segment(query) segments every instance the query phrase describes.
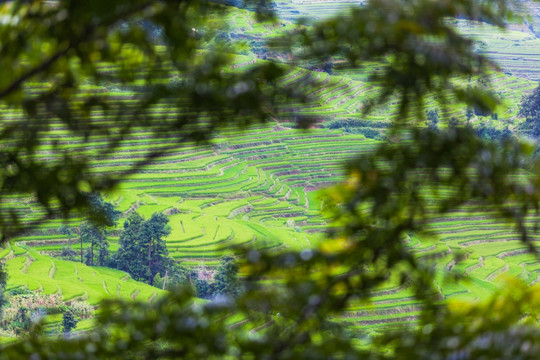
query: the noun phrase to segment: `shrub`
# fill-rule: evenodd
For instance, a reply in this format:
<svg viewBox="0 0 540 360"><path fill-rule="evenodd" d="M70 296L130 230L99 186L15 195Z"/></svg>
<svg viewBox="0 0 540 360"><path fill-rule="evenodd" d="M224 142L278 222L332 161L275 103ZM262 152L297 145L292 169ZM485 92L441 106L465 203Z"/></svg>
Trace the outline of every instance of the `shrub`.
<svg viewBox="0 0 540 360"><path fill-rule="evenodd" d="M63 246L62 249L62 251L60 255L62 258L73 261L78 254L72 247L68 246Z"/></svg>
<svg viewBox="0 0 540 360"><path fill-rule="evenodd" d="M29 319L36 316L42 316L48 314L54 314L62 312L65 306L60 297L55 294L47 295L31 293L30 294L26 294L11 296L9 299L10 306L4 309L4 315L0 324L5 328L11 328L14 326L20 328L25 324L24 320L27 315Z"/></svg>
<svg viewBox="0 0 540 360"><path fill-rule="evenodd" d="M68 309L64 312L63 317L62 325L64 334L69 334L73 331L72 330L76 328L78 321L75 316L74 312L70 309Z"/></svg>
<svg viewBox="0 0 540 360"><path fill-rule="evenodd" d="M28 295L33 294L33 292L27 288L22 286L13 289L8 292L8 295L12 296L21 295Z"/></svg>

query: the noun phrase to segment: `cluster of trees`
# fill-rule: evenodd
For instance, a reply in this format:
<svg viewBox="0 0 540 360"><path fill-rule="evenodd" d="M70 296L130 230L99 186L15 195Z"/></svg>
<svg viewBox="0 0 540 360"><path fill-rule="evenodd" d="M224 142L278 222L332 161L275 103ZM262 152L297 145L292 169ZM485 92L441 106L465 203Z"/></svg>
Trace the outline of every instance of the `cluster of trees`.
<svg viewBox="0 0 540 360"><path fill-rule="evenodd" d="M168 256L168 250L164 239L170 232L169 219L162 213L155 212L150 218L146 220L136 212L132 212L124 223L124 227L119 240L120 247L111 259L110 265L128 273L136 280L143 281L160 288L170 290L182 286L194 287L197 297L211 299L217 296L237 297L241 289L237 275L239 269L233 256L224 256L216 270L213 279L202 279L197 271L185 269L173 259Z"/></svg>
<svg viewBox="0 0 540 360"><path fill-rule="evenodd" d="M156 287L169 290L181 286L189 286L194 288L198 297L209 299L219 296L237 296L240 290L237 274L238 270L234 257L226 255L216 269L214 278L204 280L196 270L187 270L174 260L170 258L165 239L170 233L169 218L162 213L156 212L148 219L144 219L138 212L131 212L124 222L122 231L119 238L119 249L113 255L109 251L108 233L107 229L115 225L120 216L120 212L110 203L105 201L100 194L91 194L91 214L80 224L80 260L89 266L105 266L115 268L129 273L133 279L145 282ZM64 246L60 256L70 260L75 260L77 254L71 246ZM69 227L63 226L58 230L70 238L74 235ZM83 243L87 244L85 251Z"/></svg>
<svg viewBox="0 0 540 360"><path fill-rule="evenodd" d="M327 59L325 59L321 61L313 61L300 65L303 67L310 70L314 71L325 72L330 75L334 74L333 73L334 67L334 60L331 58Z"/></svg>
<svg viewBox="0 0 540 360"><path fill-rule="evenodd" d="M540 83L534 90L532 94L523 97L518 115L524 117L525 121L519 126L520 130L529 135L536 138L540 138Z"/></svg>
<svg viewBox="0 0 540 360"><path fill-rule="evenodd" d="M168 224L168 218L162 213L154 213L150 219L146 220L136 212L132 212L124 223L124 227L119 239L120 247L111 260L111 262L115 268L128 272L135 280L144 281L152 285L157 274L165 274L172 265L173 260L168 257L168 251L164 237L170 234L170 227Z"/></svg>
<svg viewBox="0 0 540 360"><path fill-rule="evenodd" d="M242 291L242 285L238 277L238 269L237 260L232 256L226 255L221 260L219 265L212 271L200 269L193 269L189 270L175 263L174 263L167 268L164 276L159 273L155 275L153 285L164 290L175 290L182 287L186 288L190 288L197 297L210 300L219 297L237 298Z"/></svg>
<svg viewBox="0 0 540 360"><path fill-rule="evenodd" d="M480 125L482 126L475 127L474 130L477 135L482 138L491 141L510 141L514 139L514 135L507 125L507 126L499 128L495 128L491 126Z"/></svg>
<svg viewBox="0 0 540 360"><path fill-rule="evenodd" d="M37 322L36 320L48 314L44 311L30 309L26 307L20 307L12 321L9 325L9 328L18 336L26 335L34 331ZM68 307L65 308L62 314L62 331L65 336L69 335L77 326L79 320L73 310Z"/></svg>
<svg viewBox="0 0 540 360"><path fill-rule="evenodd" d="M241 292L242 288L238 278L238 266L234 257L230 256L224 256L221 261L215 272L213 279L203 279L199 278L198 274L194 273L190 274L194 280L195 292L198 297L206 299L211 299L219 296L223 296L233 298L237 297Z"/></svg>
<svg viewBox="0 0 540 360"><path fill-rule="evenodd" d="M173 276L179 272L176 263L168 257L168 252L164 238L170 233L169 219L162 213L154 213L150 219L146 220L136 212L132 212L126 220L119 238L120 249L112 255L109 250L108 229L116 225L121 213L115 209L114 205L104 200L100 194L95 193L88 195L91 199L89 216L79 226L80 248L80 261L89 266L105 266L119 269L127 272L136 280L146 282L153 286L154 278L160 274L164 274L170 271ZM76 252L69 246L65 246L62 250L61 256L74 261ZM71 238L73 232L67 226L60 227L60 232L67 235ZM85 249L84 243L88 244Z"/></svg>
<svg viewBox="0 0 540 360"><path fill-rule="evenodd" d="M380 140L384 139L385 133L387 131L391 128L392 124L388 122L378 121L373 121L351 118L353 119L339 119L328 121L324 123L324 127L331 129L341 129L346 132L354 134L359 134L363 135L367 138Z"/></svg>
<svg viewBox="0 0 540 360"><path fill-rule="evenodd" d="M105 201L99 193L91 193L87 195L89 207L86 219L79 225L80 255L80 261L85 263L90 266L96 265L103 266L108 265L110 255L109 246L107 239L108 234L107 229L114 226L121 213L115 209L114 205ZM77 252L69 246L65 246L62 250L61 256L74 261ZM59 227L59 232L67 236L70 241L74 235L72 229L65 225ZM89 244L84 251L83 243Z"/></svg>
<svg viewBox="0 0 540 360"><path fill-rule="evenodd" d="M471 131L474 131L479 137L488 141L502 142L512 140L514 135L507 125L504 127L498 127L481 124L480 125L468 123L464 126L470 127ZM439 109L431 109L426 112L426 117L427 119L426 124L431 130L436 131L439 129L438 124L440 120L439 113ZM460 126L459 120L455 117L448 120L448 127L454 128ZM467 117L471 116L473 110L467 109L466 114ZM496 119L496 113L492 113L492 118Z"/></svg>

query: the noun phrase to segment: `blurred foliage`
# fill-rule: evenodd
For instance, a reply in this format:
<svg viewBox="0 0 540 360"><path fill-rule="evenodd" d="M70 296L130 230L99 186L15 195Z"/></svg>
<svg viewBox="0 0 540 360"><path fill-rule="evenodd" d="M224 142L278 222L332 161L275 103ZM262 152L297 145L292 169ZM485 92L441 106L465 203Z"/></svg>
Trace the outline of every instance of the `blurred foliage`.
<svg viewBox="0 0 540 360"><path fill-rule="evenodd" d="M73 210L89 207L87 193L109 190L128 175L136 172L159 156L188 142L206 143L220 126L234 124L240 127L266 120L276 113L290 93L276 85L275 81L284 73L284 68L274 63L258 63L244 71L232 71L235 55L223 44L211 44L223 6L206 0L136 0L132 1L98 0L89 3L69 0L59 0L54 2L21 0L0 3L0 104L3 110L0 128L0 201L16 194L32 197L40 206L43 216L23 224L17 209L4 205L0 217L0 233L3 241L50 218L69 215ZM157 138L171 145L148 150L144 157L127 169L110 174L91 172L90 162L114 157L114 150L136 130L148 132L146 136ZM62 138L80 141L82 145L106 138L105 146L89 151L66 151L62 140L49 135L62 130ZM247 1L249 5L262 10L258 14L266 20L270 14L265 1ZM170 112L160 117L152 116L165 104ZM131 106L123 106L117 97L128 94ZM50 154L50 159L43 161L43 148ZM28 86L39 83L39 87Z"/></svg>
<svg viewBox="0 0 540 360"><path fill-rule="evenodd" d="M540 298L540 290L538 286L531 287L513 280L505 283L505 288L488 300L478 304L451 302L445 307L440 309L437 314L426 319L424 324L417 331L388 334L377 341L375 346L393 349L391 357L397 359L537 359L540 352L539 304Z"/></svg>
<svg viewBox="0 0 540 360"><path fill-rule="evenodd" d="M345 55L355 67L366 61L387 59L384 69L372 77L382 88L376 103L388 102L397 96L399 109L388 138L374 153L359 156L347 164L348 180L326 192L325 210L333 219L328 238L318 248L294 252L267 253L248 248L237 257L244 290L236 296L223 296L209 302L196 302L190 289L178 289L150 304L108 300L103 302L95 330L72 339L51 339L39 335L39 323L33 335L2 349L0 358L81 359L208 359L239 358L274 359L536 359L540 350L538 319L540 289L513 282L486 303L444 303L434 283L434 265L427 259L418 260L404 241L409 233L432 235L429 222L435 217L474 201L495 210L493 216L515 227L532 252L537 253L529 232L535 229L525 225L526 215L539 212L540 170L528 145L503 140L495 145L478 138L472 130L454 125L445 130L420 129L415 126L425 117L424 98L435 95L443 120L450 94L470 107L491 112L498 100L483 89L461 88L458 77L480 77L496 65L474 50L474 42L461 36L448 22L452 18L483 20L504 28L510 12L507 1L457 0L370 0L365 6L353 9L349 16L326 20L312 28L300 26L297 32L273 44L306 59ZM2 193L34 191L45 206L57 197L63 212L81 203L79 182L83 180L93 189L105 189L121 179L86 174L84 159L66 157L56 168L39 169L56 179L58 171L68 169L63 185L44 190L34 180L46 183L51 179L36 176L21 182L43 163L32 151L49 125L43 111L62 120L72 133L109 136L112 149L118 142L117 135L94 122L89 110L106 102L102 98L75 103L72 97L82 78L91 82L108 78L94 67L96 58L119 65L115 80L133 86L133 73L145 69L144 90L135 94L142 107L130 115L133 125L117 120L124 137L134 125L165 130L179 140L206 140L222 121L233 119L240 126L270 116L271 95L281 90L264 86L282 74L281 67L268 63L233 75L222 71L229 62L223 52L207 52L200 63L195 54L201 39L193 36L192 29L204 25L204 15L220 9L201 0L184 1L126 2L109 0L86 3L60 1L54 8L27 1L4 5L3 12L20 13L18 20L3 21L0 44L14 34L37 42L21 41L13 47L1 46L2 60L9 65L0 97L13 106L25 106L27 128L40 131L20 131L21 123L4 128L4 169ZM409 284L423 307L419 325L371 339L360 330L352 332L338 318L352 301L368 302L374 290L389 279L391 271ZM186 112L157 124L145 116L145 110L165 99L172 99ZM135 20L143 17L162 27L168 47L161 53L153 48ZM163 70L164 57L170 59L185 81L166 86L153 83L154 76ZM51 88L42 95L25 97L23 84L31 78L51 81ZM81 105L75 117L70 109ZM201 113L210 121L200 122Z"/></svg>
<svg viewBox="0 0 540 360"><path fill-rule="evenodd" d="M443 107L453 98L483 110L491 109L497 102L496 96L480 87L469 87L454 80L460 77L467 79L484 75L490 69L496 69L497 65L476 50L474 40L462 36L448 19L456 18L485 21L504 28L506 19L513 14L509 7L520 7L516 2L503 0L485 1L457 0L370 0L364 6L353 8L348 16L332 18L318 23L311 27L300 26L292 35L273 42L275 48L288 52L300 62L315 58L323 60L336 55L347 58L349 66L359 66L368 61L381 61L380 70L371 74L370 81L378 83L382 90L363 111L368 112L375 106L398 100L399 105L395 120L396 125L406 125L424 118L426 93L431 93Z"/></svg>
<svg viewBox="0 0 540 360"><path fill-rule="evenodd" d="M498 217L512 223L532 252L536 250L529 234L530 230L525 223L527 214L538 213L540 178L537 164L530 163L530 167L535 169L535 176L525 177L520 181L516 181L516 175L521 173L527 159L531 162L533 147L509 141L493 143L482 140L471 129L458 127L442 131L427 129L413 129L410 133L402 134L402 141L380 145L374 154L363 155L348 163L349 181L328 191L326 201L328 213L334 218L336 227L332 229L330 235L340 241L340 263L350 263L350 268L358 270L358 291L361 285L371 289L386 279L388 271L394 269L402 273L403 281L412 280L420 299L434 292L432 278L432 264L418 261L405 242L406 235L410 233L433 235L429 228L429 222L437 216L474 201L496 211Z"/></svg>

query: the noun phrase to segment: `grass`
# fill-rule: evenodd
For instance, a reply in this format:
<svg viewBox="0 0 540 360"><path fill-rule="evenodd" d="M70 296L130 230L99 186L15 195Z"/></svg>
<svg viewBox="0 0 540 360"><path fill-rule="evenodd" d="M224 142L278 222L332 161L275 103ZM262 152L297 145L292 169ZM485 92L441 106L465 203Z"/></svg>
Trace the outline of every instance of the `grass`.
<svg viewBox="0 0 540 360"><path fill-rule="evenodd" d="M23 287L44 293L59 293L65 301L77 299L86 300L92 304L98 304L103 298L112 297L118 297L126 299L134 299L133 295L136 291L138 300L147 301L154 296L162 294L162 290L153 287L130 279L128 274L114 269L99 267L90 267L78 262L57 259L41 254L31 249L10 259L6 263L9 275L8 289Z"/></svg>

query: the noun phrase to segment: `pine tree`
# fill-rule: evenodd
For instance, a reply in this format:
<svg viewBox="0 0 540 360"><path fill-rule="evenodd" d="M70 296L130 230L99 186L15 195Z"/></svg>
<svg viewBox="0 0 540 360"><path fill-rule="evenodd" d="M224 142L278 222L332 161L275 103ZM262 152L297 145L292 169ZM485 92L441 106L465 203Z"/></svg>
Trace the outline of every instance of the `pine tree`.
<svg viewBox="0 0 540 360"><path fill-rule="evenodd" d="M146 240L143 246L148 249L148 253L147 262L148 260L147 275L148 282L151 286L153 283L153 279L157 273L164 271L165 260L168 255L168 250L165 242L164 237L170 234L170 227L167 225L169 220L163 213L154 213L150 219L144 223Z"/></svg>
<svg viewBox="0 0 540 360"><path fill-rule="evenodd" d="M95 257L94 254L94 248L100 246L103 242L106 236L104 229L98 226L91 223L91 222L87 220L82 223L80 227L81 249L82 251L82 243L84 242L89 243L89 247L86 249L85 256L85 263L90 266L93 266Z"/></svg>
<svg viewBox="0 0 540 360"><path fill-rule="evenodd" d="M85 254L86 259L85 263L90 266L94 266L94 261L96 257L95 248L97 248L97 262L99 266L104 266L109 255L106 227L113 227L120 214L111 203L104 201L101 195L93 193L89 195L91 205L89 215L87 219L81 223L80 229L81 251L81 262L83 262L83 242L89 243L90 245Z"/></svg>
<svg viewBox="0 0 540 360"><path fill-rule="evenodd" d="M170 228L167 224L169 219L162 213L154 213L150 219L146 220L136 212L133 212L124 223L124 229L119 239L120 247L114 257L114 261L118 269L128 272L135 280L145 280L151 285L155 276L159 273L164 274L168 264L167 258L168 252L164 238L170 233Z"/></svg>
<svg viewBox="0 0 540 360"><path fill-rule="evenodd" d="M124 228L119 238L119 243L120 247L113 257L113 259L118 269L128 272L134 279L138 280L143 279L146 274L144 267L144 252L141 246L144 234L143 230L144 218L136 212L132 212L123 224Z"/></svg>
<svg viewBox="0 0 540 360"><path fill-rule="evenodd" d="M62 323L63 329L64 334L69 335L72 331L72 330L76 328L78 321L74 314L72 309L67 309L63 314L63 319Z"/></svg>

